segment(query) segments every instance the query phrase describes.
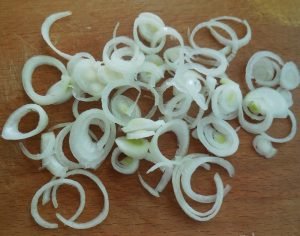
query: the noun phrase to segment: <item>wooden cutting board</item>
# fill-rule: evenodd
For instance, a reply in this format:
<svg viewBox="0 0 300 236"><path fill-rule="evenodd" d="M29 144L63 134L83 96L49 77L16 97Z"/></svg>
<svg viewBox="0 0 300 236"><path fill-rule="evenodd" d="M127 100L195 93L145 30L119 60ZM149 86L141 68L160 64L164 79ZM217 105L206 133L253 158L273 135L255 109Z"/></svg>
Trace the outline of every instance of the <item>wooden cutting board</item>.
<svg viewBox="0 0 300 236"><path fill-rule="evenodd" d="M151 197L141 186L136 175L126 176L117 173L112 169L109 159L95 172L101 179L107 188L110 201L110 212L104 223L90 230L77 231L61 225L58 230L45 230L38 226L33 220L30 214L30 202L36 190L52 177L46 170L39 170L40 163L26 158L21 154L17 142L0 140L0 235L184 235L300 235L300 163L299 134L289 143L277 145L278 153L272 160L263 159L256 154L251 145L253 137L242 130L238 132L240 139L240 147L237 153L228 159L236 167L236 175L231 180L222 169L213 168L211 172L200 171L193 176L192 186L196 190L207 194L215 191L212 177L215 171L219 171L224 181L231 184L233 188L224 201L221 211L213 220L203 223L193 221L184 214L176 201L170 184L159 198ZM123 1L33 1L1 0L0 5L0 127L2 127L9 114L20 106L31 102L22 89L21 80L21 70L26 60L32 56L40 54L53 56L60 59L58 55L52 52L42 39L40 32L41 25L46 16L58 11L71 10L74 14L67 19L62 20L53 27L51 35L57 47L65 52L72 53L83 51L89 52L97 58L101 58L102 48L111 37L114 26L120 21L119 35L132 35L132 27L135 17L144 10L156 13L169 25L176 28L182 35L186 35L187 28L217 16L231 15L247 19L253 31L253 37L249 45L241 49L228 70L229 77L240 83L244 93L247 91L244 78L246 64L251 55L258 50L270 50L278 54L286 61L293 60L300 66L300 2L296 0L284 1L277 0L233 1L163 1L145 1L139 0ZM102 206L102 197L95 186L84 178L77 178L87 189L87 203L85 213L78 219L83 222L96 216ZM77 193L73 188L64 187L58 192L59 207L57 211L68 217L76 210L79 202ZM55 124L72 120L71 101L62 105L45 107L50 119L49 127ZM34 87L41 92L45 92L48 86L59 78L58 71L42 66L34 76ZM171 134L167 134L160 141L160 148L171 157L176 149L176 138ZM272 128L272 134L280 136L288 133L289 123L286 119L275 122ZM299 121L300 115L300 88L292 92L295 105L291 108ZM55 209L49 204L39 209L44 218L55 221ZM29 115L23 122L22 129L33 128L37 118ZM39 151L39 139L37 137L25 142L31 151ZM205 148L193 139L190 145L190 152L205 152ZM199 36L199 43L203 35L203 45L212 46L211 39L204 30ZM153 185L158 178L159 172L145 178ZM143 163L140 170L143 176L148 165ZM211 206L192 205L203 211ZM241 36L244 30L240 26L238 31ZM86 109L88 105L83 105L81 109Z"/></svg>

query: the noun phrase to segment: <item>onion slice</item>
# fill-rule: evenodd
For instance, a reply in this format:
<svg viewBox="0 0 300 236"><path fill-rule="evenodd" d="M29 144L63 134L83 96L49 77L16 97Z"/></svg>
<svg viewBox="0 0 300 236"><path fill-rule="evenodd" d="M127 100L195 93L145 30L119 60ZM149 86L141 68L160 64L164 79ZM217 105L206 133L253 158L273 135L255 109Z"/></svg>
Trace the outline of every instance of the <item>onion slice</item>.
<svg viewBox="0 0 300 236"><path fill-rule="evenodd" d="M28 104L20 107L11 114L4 125L2 130L2 134L1 135L3 139L10 140L19 140L28 138L34 136L38 134L44 130L48 124L48 116L44 109L40 106L35 104ZM34 112L38 114L39 116L39 120L36 128L26 133L20 132L19 129L19 124L22 118L30 112Z"/></svg>
<svg viewBox="0 0 300 236"><path fill-rule="evenodd" d="M72 228L79 229L85 229L93 227L103 222L106 218L108 214L109 210L109 200L107 191L101 180L95 175L85 170L77 169L79 170L74 170L67 173L67 178L68 176L77 175L83 175L89 178L94 182L95 182L98 187L102 193L103 195L104 201L104 205L102 211L93 219L87 222L83 223L79 223L69 220L68 220L58 213L56 213L56 217L63 223L68 226Z"/></svg>
<svg viewBox="0 0 300 236"><path fill-rule="evenodd" d="M50 36L50 30L52 26L56 21L60 19L71 15L73 13L70 11L64 11L66 12L61 12L53 14L47 17L43 23L41 29L42 36L45 41L51 49L57 53L57 54L66 59L69 60L73 57L72 56L68 54L62 52L55 47L51 41Z"/></svg>
<svg viewBox="0 0 300 236"><path fill-rule="evenodd" d="M73 180L65 179L58 179L49 182L43 186L37 191L32 199L31 204L31 214L34 219L36 223L45 228L54 229L54 228L58 228L58 224L54 223L50 223L45 220L39 215L38 208L38 203L39 199L44 192L48 189L57 185L60 185L65 184L73 186L77 188L80 194L81 200L81 205L83 201L84 203L85 201L85 194L83 189L81 185L77 182ZM79 209L81 208L80 206Z"/></svg>
<svg viewBox="0 0 300 236"><path fill-rule="evenodd" d="M52 57L40 55L41 56L35 56L26 61L22 71L22 81L24 89L27 95L36 103L40 105L44 105L59 104L64 102L71 98L72 94L72 90L70 86L71 82L71 79L64 65L58 60ZM46 95L40 95L35 92L32 85L32 78L34 70L41 65L49 65L54 67L58 69L62 73L60 81L56 83L47 91Z"/></svg>

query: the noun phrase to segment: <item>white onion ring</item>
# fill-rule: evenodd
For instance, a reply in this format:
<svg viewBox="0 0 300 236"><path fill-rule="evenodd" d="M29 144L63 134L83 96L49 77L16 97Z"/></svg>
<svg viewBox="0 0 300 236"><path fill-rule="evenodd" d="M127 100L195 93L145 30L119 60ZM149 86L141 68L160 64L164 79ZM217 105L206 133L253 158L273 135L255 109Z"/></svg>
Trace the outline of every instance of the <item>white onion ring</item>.
<svg viewBox="0 0 300 236"><path fill-rule="evenodd" d="M134 74L143 63L145 59L145 57L143 53L139 50L139 48L132 39L129 38L124 36L119 36L108 41L103 49L103 53L102 55L104 63L107 66L111 69L122 73ZM126 55L129 55L133 57L129 60L127 60L122 59L121 55L115 57L111 57L113 53L116 52L114 47L119 44L123 44L128 45L127 49L131 49L128 51L126 51ZM119 50L121 49L117 49L117 51Z"/></svg>
<svg viewBox="0 0 300 236"><path fill-rule="evenodd" d="M66 12L61 12L53 14L47 17L43 23L41 29L42 36L45 41L52 50L62 57L68 60L69 60L73 57L71 55L64 53L57 49L53 44L50 39L50 29L53 24L54 23L58 20L65 17L69 16L73 13L70 11L64 11Z"/></svg>
<svg viewBox="0 0 300 236"><path fill-rule="evenodd" d="M141 40L139 36L138 31L139 30L141 35L143 39L150 43L153 39L155 33L165 27L165 25L163 21L156 15L152 14L153 13L144 12L139 15L135 20L133 28L133 37L135 42L142 51L146 53L156 54L162 50L164 46L166 41L166 37L162 37L158 45L153 46L153 48L151 44L151 47L145 45ZM156 28L155 32L153 32L152 28Z"/></svg>
<svg viewBox="0 0 300 236"><path fill-rule="evenodd" d="M24 89L26 93L31 99L31 100L40 105L44 105L59 104L64 102L71 98L72 94L72 90L70 88L71 79L65 67L61 62L56 59L52 57L40 55L41 56L34 56L27 60L23 68L22 73L22 81ZM35 92L32 85L32 78L34 70L41 65L49 65L54 67L58 69L62 73L60 81L51 86L45 95L40 95Z"/></svg>
<svg viewBox="0 0 300 236"><path fill-rule="evenodd" d="M197 132L198 138L202 144L206 147L207 150L214 154L218 156L223 157L229 156L233 154L237 151L239 144L239 139L236 132L229 123L212 115L210 115L200 120L197 126ZM220 143L216 138L215 140L215 135L221 135L223 140L222 139Z"/></svg>
<svg viewBox="0 0 300 236"><path fill-rule="evenodd" d="M58 179L49 182L41 187L35 194L31 202L31 214L34 219L36 223L45 228L54 229L54 228L58 228L58 224L54 223L50 223L46 221L39 215L38 208L38 202L41 195L48 189L54 186L58 185L65 184L73 186L77 188L80 194L81 201L81 205L84 204L85 200L85 193L81 185L77 182L73 180L65 179ZM78 209L82 209L79 205Z"/></svg>
<svg viewBox="0 0 300 236"><path fill-rule="evenodd" d="M251 37L252 33L251 28L247 21L248 20L242 20L236 17L228 16L223 16L212 19L210 20L213 21L218 21L229 20L243 24L246 28L246 32L245 36L240 39L237 40L238 48L239 48L243 47L247 45L251 39ZM219 33L211 26L207 27L209 28L210 32L217 41L222 44L227 46L229 45L230 47L233 43L231 38L231 40L226 38Z"/></svg>
<svg viewBox="0 0 300 236"><path fill-rule="evenodd" d="M38 134L44 130L48 124L48 116L47 114L41 106L34 104L28 104L20 107L13 112L9 117L3 127L1 135L3 139L10 140L19 140L28 138L34 136ZM39 116L39 120L36 128L28 132L24 133L19 131L19 124L22 118L31 112L36 112Z"/></svg>
<svg viewBox="0 0 300 236"><path fill-rule="evenodd" d="M176 119L166 123L157 130L155 134L151 140L150 146L149 148L150 154L155 160L159 160L157 162L163 161L170 162L170 160L165 157L161 152L159 149L158 144L158 140L161 135L170 131L175 133L177 137L178 144L178 148L175 155L178 156L183 156L187 154L189 143L189 130L187 125L184 121Z"/></svg>
<svg viewBox="0 0 300 236"><path fill-rule="evenodd" d="M237 117L238 115L238 110L242 102L242 94L240 89L238 85L234 83L230 83L228 84L224 84L217 87L213 93L211 103L212 110L214 115L219 118L226 120L231 120ZM232 100L232 96L234 96L233 98Z"/></svg>
<svg viewBox="0 0 300 236"><path fill-rule="evenodd" d="M63 223L68 226L75 229L85 229L93 227L103 222L106 218L108 214L109 210L109 200L107 191L105 187L99 178L95 175L89 172L84 170L78 169L79 170L74 170L67 173L67 176L77 175L78 174L83 175L89 178L94 182L95 182L98 187L102 193L103 194L104 202L103 210L93 219L87 222L83 223L77 223L73 221L65 219L63 216L58 213L56 213L56 217Z"/></svg>
<svg viewBox="0 0 300 236"><path fill-rule="evenodd" d="M113 115L109 108L109 97L112 91L119 88L126 87L127 89L131 88L135 88L136 90L140 92L141 88L149 90L153 95L154 97L154 102L153 106L149 111L147 115L145 115L145 118L151 118L154 114L156 110L157 106L159 102L159 96L155 89L148 85L144 83L140 82L133 82L129 84L127 83L129 82L120 81L122 82L108 84L103 91L101 99L102 103L102 106L103 110L108 118L113 122L122 126L125 126L127 123Z"/></svg>
<svg viewBox="0 0 300 236"><path fill-rule="evenodd" d="M113 145L116 134L116 129L115 124L110 121L102 110L96 109L92 109L85 111L78 116L76 120L73 124L70 133L70 137L69 142L71 151L80 164L86 168L91 168L95 169L102 163L110 151ZM89 126L97 120L105 125L102 127L100 126L104 133L98 142L93 142L89 134Z"/></svg>
<svg viewBox="0 0 300 236"><path fill-rule="evenodd" d="M252 81L253 79L253 69L256 63L263 58L269 58L271 59L278 64L278 65L283 66L283 62L281 58L277 55L272 52L268 51L259 51L252 55L252 56L249 60L246 67L246 73L245 77L247 85L250 90L254 90L255 89Z"/></svg>

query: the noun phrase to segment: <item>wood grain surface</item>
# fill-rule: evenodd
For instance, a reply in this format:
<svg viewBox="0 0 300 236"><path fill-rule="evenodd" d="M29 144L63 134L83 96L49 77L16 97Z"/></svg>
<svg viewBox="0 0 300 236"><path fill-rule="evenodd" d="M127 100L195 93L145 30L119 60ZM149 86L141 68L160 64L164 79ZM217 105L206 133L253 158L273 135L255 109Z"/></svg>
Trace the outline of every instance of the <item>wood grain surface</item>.
<svg viewBox="0 0 300 236"><path fill-rule="evenodd" d="M221 211L213 220L205 223L196 222L187 217L179 207L170 184L158 199L151 196L141 187L136 174L127 177L117 173L112 169L109 159L95 172L101 179L107 188L110 201L110 212L104 223L90 230L77 231L61 225L58 230L47 230L40 227L34 222L30 214L30 202L36 190L52 177L47 171L39 169L41 163L25 158L21 153L16 142L0 140L0 235L172 235L294 235L300 235L300 163L299 134L289 143L278 145L278 153L274 159L267 160L257 155L251 146L253 136L239 130L240 144L239 151L229 159L236 168L236 176L230 180L222 169L214 168L209 172L199 171L194 177L192 184L194 189L207 194L215 191L212 176L215 171L219 171L224 181L231 184L233 188L224 201ZM140 0L124 1L83 1L68 1L0 0L0 127L2 127L10 113L20 106L31 102L23 90L21 82L21 70L26 60L32 56L40 54L53 56L60 59L43 41L40 32L41 25L46 16L58 11L69 10L73 12L72 16L57 23L53 28L51 35L57 47L65 52L72 53L83 51L89 52L97 58L101 58L102 48L111 37L115 23L120 22L118 34L131 36L133 21L141 11L149 11L160 15L165 22L185 35L188 27L192 28L198 23L220 15L232 15L247 19L253 29L253 38L249 45L241 50L228 69L229 76L240 84L245 94L246 90L244 77L246 64L251 55L258 50L270 50L278 54L286 61L293 60L300 66L300 20L299 13L300 5L298 0L276 1L215 1L184 1L180 0L168 1L144 1ZM73 188L63 187L58 194L59 206L57 210L48 205L40 208L41 214L47 219L56 221L55 212L58 211L67 217L72 215L79 203L78 193ZM93 218L102 207L102 197L95 185L84 178L76 178L87 188L87 207L79 221L85 221ZM45 107L50 119L49 127L55 124L72 120L71 101L62 105ZM34 87L42 93L46 91L48 86L59 78L59 73L52 68L40 67L34 78ZM170 158L176 151L176 141L173 135L167 134L160 139L160 147ZM288 132L289 122L285 120L275 121L271 131L273 135L282 136ZM299 122L300 114L300 89L293 91L294 104L292 108ZM39 150L39 135L25 142L32 152ZM33 127L38 117L30 116L23 120L22 129L27 130ZM205 148L193 139L190 145L190 152L205 152ZM153 184L158 180L159 172L144 178ZM205 36L207 32L203 31L203 44L211 45L211 39ZM140 170L143 174L149 165L143 163ZM199 209L207 209L211 206L194 205ZM81 109L86 109L97 104L82 105ZM244 30L240 27L236 28L241 36ZM64 149L68 152L67 141Z"/></svg>

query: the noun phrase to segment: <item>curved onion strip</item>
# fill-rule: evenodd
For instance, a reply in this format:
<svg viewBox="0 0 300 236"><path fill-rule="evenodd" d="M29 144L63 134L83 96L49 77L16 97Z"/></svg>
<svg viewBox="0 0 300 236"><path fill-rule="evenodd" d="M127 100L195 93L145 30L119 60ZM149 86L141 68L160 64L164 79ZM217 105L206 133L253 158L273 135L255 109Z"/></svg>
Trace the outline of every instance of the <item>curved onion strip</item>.
<svg viewBox="0 0 300 236"><path fill-rule="evenodd" d="M170 131L175 133L177 137L178 144L178 148L175 155L178 156L183 156L187 153L189 144L189 130L187 125L184 121L177 119L176 119L166 123L157 130L151 141L149 149L150 153L157 162L163 161L170 162L170 160L165 157L161 152L159 149L158 144L158 140L161 135Z"/></svg>
<svg viewBox="0 0 300 236"><path fill-rule="evenodd" d="M216 27L220 28L228 33L228 34L231 38L231 43L230 45L231 49L231 53L228 57L227 55L227 61L230 62L235 56L239 48L238 47L238 40L237 36L235 32L232 28L225 24L221 22L217 21L207 21L209 22L204 22L197 25L192 31L189 37L189 42L191 46L195 49L199 49L202 47L200 47L196 44L194 39L197 32L201 29L205 27L207 28L212 27ZM219 52L224 53L228 52L228 49L225 48L230 46L226 46ZM211 64L211 61L209 60L210 61L204 60L208 62L208 64Z"/></svg>
<svg viewBox="0 0 300 236"><path fill-rule="evenodd" d="M40 55L41 56L34 56L27 60L23 68L22 73L22 81L24 89L26 93L31 99L31 100L40 105L44 105L59 104L64 102L71 98L72 94L72 90L70 88L71 79L69 76L67 71L65 67L61 62L56 59L52 57ZM46 95L40 95L35 92L32 85L32 78L34 70L41 65L49 65L54 67L58 69L62 73L60 81L51 86L49 90L47 91Z"/></svg>
<svg viewBox="0 0 300 236"><path fill-rule="evenodd" d="M202 74L209 76L218 76L224 74L228 66L228 62L226 58L223 54L216 50L208 48L197 48L188 53L189 58L188 56L187 61L189 62L188 66ZM208 68L201 64L195 63L192 62L191 58L195 57L197 55L203 55L203 56L215 59L215 63L216 67Z"/></svg>
<svg viewBox="0 0 300 236"><path fill-rule="evenodd" d="M65 138L69 133L72 127L73 123L69 125L68 125L61 130L58 134L56 138L55 149L55 155L57 159L59 162L70 170L75 169L82 168L83 166L79 163L71 161L65 156L63 149L63 142Z"/></svg>
<svg viewBox="0 0 300 236"><path fill-rule="evenodd" d="M165 27L164 23L158 16L151 13L145 12L147 13L141 13L135 20L133 28L133 37L135 42L142 51L149 54L155 54L159 52L163 49L164 46L166 41L166 37L161 37L160 41L157 45L149 47L143 43L139 36L139 32L144 40L148 41L150 43L153 39L155 33Z"/></svg>
<svg viewBox="0 0 300 236"><path fill-rule="evenodd" d="M81 203L77 211L81 209L82 204L85 204L85 193L81 185L77 182L73 180L65 179L58 179L49 182L43 186L37 191L32 199L31 204L31 214L34 219L36 223L45 228L53 229L58 227L59 226L55 223L50 223L46 221L39 215L38 208L38 202L41 195L48 189L54 186L59 185L65 184L73 186L77 188L80 194L80 201ZM78 212L74 213L77 214L77 213Z"/></svg>
<svg viewBox="0 0 300 236"><path fill-rule="evenodd" d="M71 151L75 157L84 168L97 168L103 161L106 157L110 151L113 145L116 134L116 129L115 124L110 121L102 110L96 109L91 109L81 113L71 127L69 143ZM93 142L89 134L89 126L97 120L105 125L99 127L105 132L98 142Z"/></svg>
<svg viewBox="0 0 300 236"><path fill-rule="evenodd" d="M231 177L234 175L234 169L232 165L227 161L223 159L216 157L201 157L192 159L188 159L180 165L175 167L172 179L174 193L179 204L186 214L192 218L199 221L206 221L212 218L217 214L220 209L224 196L223 185L222 181L219 175L215 174L214 178L217 188L217 192L215 202L212 208L206 212L202 213L195 210L191 207L189 205L185 200L180 188L180 179L185 172L186 168L186 165L192 165L194 170L196 170L198 166L201 166L206 163L212 163L217 164L225 168L228 172Z"/></svg>
<svg viewBox="0 0 300 236"><path fill-rule="evenodd" d="M244 118L244 115L242 106L240 106L239 111L238 119L240 124L242 128L251 133L255 134L259 134L267 130L271 127L273 121L273 117L271 113L267 113L262 121L258 123L252 123L248 121Z"/></svg>
<svg viewBox="0 0 300 236"><path fill-rule="evenodd" d="M167 80L162 83L162 84L157 90L160 95L161 99L159 101L158 107L160 112L171 120L173 118L177 118L185 115L189 109L193 100L191 96L186 96L186 94L182 93L180 93L176 95L167 102L165 104L163 100L163 95L166 91L169 88L173 86L173 84L171 80ZM178 109L176 105L181 102L181 103Z"/></svg>
<svg viewBox="0 0 300 236"><path fill-rule="evenodd" d="M238 148L239 144L239 139L236 132L229 123L212 115L210 115L200 120L197 126L197 134L200 141L207 149L209 151L214 154L218 156L224 157L229 156L236 152Z"/></svg>
<svg viewBox="0 0 300 236"><path fill-rule="evenodd" d="M263 136L263 137L271 142L282 143L288 142L294 138L296 134L297 128L297 121L295 116L293 112L289 110L288 113L289 119L290 117L291 124L291 128L290 132L286 137L280 138L276 138L272 137L269 135L265 133L260 134Z"/></svg>
<svg viewBox="0 0 300 236"><path fill-rule="evenodd" d="M103 195L104 200L104 204L103 209L99 214L99 215L92 220L89 221L84 223L77 223L73 221L68 220L58 213L56 213L56 217L63 223L68 226L77 229L85 229L93 227L103 222L106 218L108 214L109 210L109 200L107 191L105 187L99 178L95 175L87 171L78 169L79 170L74 170L67 173L67 176L77 175L78 174L86 176L96 183Z"/></svg>
<svg viewBox="0 0 300 236"><path fill-rule="evenodd" d="M218 86L215 90L212 96L211 103L212 110L214 115L219 118L226 120L231 120L237 117L238 115L238 110L242 101L242 94L240 89L239 86L233 83L228 83L230 84L226 84Z"/></svg>
<svg viewBox="0 0 300 236"><path fill-rule="evenodd" d="M280 82L280 76L281 70L280 65L270 58L266 57L264 57L260 59L253 65L252 77L255 79L255 83L260 86L274 87L278 85Z"/></svg>
<svg viewBox="0 0 300 236"><path fill-rule="evenodd" d="M215 173L214 179L216 186L217 190L215 203L211 209L205 212L200 212L193 209L186 201L180 188L180 179L184 166L177 166L174 170L172 178L173 190L177 201L184 212L190 217L195 220L200 221L207 221L213 218L219 211L221 207L223 200L224 192L223 187L224 189L223 184L219 174Z"/></svg>
<svg viewBox="0 0 300 236"><path fill-rule="evenodd" d="M246 28L246 32L245 36L240 39L237 40L238 48L240 48L248 44L251 39L251 37L252 33L251 28L247 21L248 20L242 20L236 17L228 16L222 16L213 19L210 21L218 21L229 20L237 22L243 24ZM222 44L228 46L228 45L231 46L232 44L232 38L231 40L224 37L219 33L211 26L207 27L209 28L210 32L217 41Z"/></svg>
<svg viewBox="0 0 300 236"><path fill-rule="evenodd" d="M252 81L253 77L253 70L256 63L263 58L269 58L276 62L278 64L282 66L283 66L283 62L281 58L277 55L272 52L268 51L259 51L252 55L252 56L249 60L246 67L246 73L245 77L247 85L250 90L254 90L255 89Z"/></svg>
<svg viewBox="0 0 300 236"><path fill-rule="evenodd" d="M69 16L73 13L70 11L64 11L66 12L61 12L53 14L47 17L43 23L41 29L42 36L45 41L51 49L55 51L57 54L66 59L69 60L73 57L72 56L68 54L62 52L56 48L53 44L50 39L50 29L53 24L54 23L58 20L65 17Z"/></svg>
<svg viewBox="0 0 300 236"><path fill-rule="evenodd" d="M1 135L3 139L10 140L19 140L28 138L34 136L38 134L43 130L45 129L48 124L48 116L44 109L40 106L36 104L28 104L20 107L13 112L8 118L6 122L3 127ZM19 131L19 124L22 118L31 112L36 112L39 116L39 120L37 125L36 128L28 132L24 133Z"/></svg>
<svg viewBox="0 0 300 236"><path fill-rule="evenodd" d="M159 30L154 34L151 42L151 46L154 47L158 42L160 40L166 36L168 35L171 36L172 39L177 39L179 43L180 47L179 45L178 50L179 50L177 59L173 62L171 62L165 58L165 54L163 55L165 62L170 68L175 69L176 67L184 64L184 42L182 37L181 34L177 33L179 32L173 28L169 27L164 27Z"/></svg>
<svg viewBox="0 0 300 236"><path fill-rule="evenodd" d="M157 106L159 102L159 96L155 89L148 85L144 83L140 82L136 82L128 84L127 82L120 82L116 83L108 84L103 91L101 99L102 103L102 106L103 110L108 118L113 122L118 124L122 126L124 126L128 123L124 123L121 119L119 119L113 115L109 108L109 97L111 93L114 89L125 87L128 89L130 88L134 88L138 91L140 92L142 87L143 88L148 90L153 94L154 98L154 102L153 106L145 117L146 118L151 118L155 112Z"/></svg>
<svg viewBox="0 0 300 236"><path fill-rule="evenodd" d="M278 91L271 88L265 87L261 87L251 91L244 97L243 104L243 109L247 115L251 117L252 119L261 120L266 116L266 113L270 113L274 118L286 118L288 115L288 105L286 101Z"/></svg>
<svg viewBox="0 0 300 236"><path fill-rule="evenodd" d="M104 64L110 68L110 69L123 73L133 74L137 72L138 68L142 65L145 59L145 57L143 53L139 50L139 48L132 39L129 38L124 36L120 36L114 38L109 41L108 41L103 49L103 53L102 55ZM117 49L117 51L114 50L115 46L119 44L123 44L127 45L126 49L131 49L126 51L126 57L127 56L131 56L131 60L126 60L122 59L121 55L120 55L115 54L115 57L112 57L113 53L117 52L122 49Z"/></svg>
<svg viewBox="0 0 300 236"><path fill-rule="evenodd" d="M112 153L111 159L111 163L114 169L118 172L123 174L127 174L127 175L135 173L138 170L139 166L139 161L140 160L129 157L125 157L126 161L119 161L118 158L122 152L121 152L119 148L115 148L113 152Z"/></svg>
<svg viewBox="0 0 300 236"><path fill-rule="evenodd" d="M187 195L188 196L195 201L203 203L210 203L215 202L216 198L216 195L202 195L194 192L191 187L191 178L193 174L199 166L195 165L194 161L190 161L185 164L185 168L182 174L181 182L183 190ZM220 158L216 159L210 159L213 160L208 163L215 163L212 161L217 161L218 164L221 163L222 167L226 169L228 173L231 178L234 174L234 169L232 165L227 161L223 159ZM231 186L230 185L226 185L224 189L224 195L225 197L230 190L231 190ZM193 157L193 160L196 160L196 158L199 158L196 153ZM185 159L188 158L193 155L193 154L185 157ZM200 167L205 167L203 163Z"/></svg>
<svg viewBox="0 0 300 236"><path fill-rule="evenodd" d="M267 138L262 135L257 135L253 140L252 144L257 153L267 158L271 158L277 153L277 149L275 149L272 145L272 144Z"/></svg>

